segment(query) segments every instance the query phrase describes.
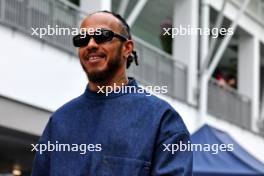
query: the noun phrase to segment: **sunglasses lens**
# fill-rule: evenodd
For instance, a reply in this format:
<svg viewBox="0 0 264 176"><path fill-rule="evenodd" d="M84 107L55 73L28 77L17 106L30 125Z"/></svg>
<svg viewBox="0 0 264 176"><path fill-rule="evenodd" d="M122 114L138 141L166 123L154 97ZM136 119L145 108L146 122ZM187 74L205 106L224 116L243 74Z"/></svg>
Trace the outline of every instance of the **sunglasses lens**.
<svg viewBox="0 0 264 176"><path fill-rule="evenodd" d="M113 39L114 35L115 34L111 31L107 30L101 30L101 34L99 35L97 34L96 33L93 37L98 44L105 42L110 41Z"/></svg>
<svg viewBox="0 0 264 176"><path fill-rule="evenodd" d="M114 32L113 32L109 30L102 29L100 34L95 34L91 36L90 35L86 34L88 35L78 35L73 37L73 45L76 47L85 47L89 42L91 37L94 39L97 44L100 44L105 42L110 41L112 40L114 36Z"/></svg>
<svg viewBox="0 0 264 176"><path fill-rule="evenodd" d="M89 37L82 35L76 35L78 36L74 36L73 39L73 45L76 47L83 47L87 45L89 40Z"/></svg>

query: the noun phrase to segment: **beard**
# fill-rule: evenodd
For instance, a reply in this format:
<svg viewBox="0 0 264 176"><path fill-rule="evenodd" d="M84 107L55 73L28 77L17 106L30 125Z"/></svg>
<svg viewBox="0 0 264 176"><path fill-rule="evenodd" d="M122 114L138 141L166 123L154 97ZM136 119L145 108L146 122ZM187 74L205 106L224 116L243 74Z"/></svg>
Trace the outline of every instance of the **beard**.
<svg viewBox="0 0 264 176"><path fill-rule="evenodd" d="M108 80L114 76L119 69L122 63L121 62L121 53L122 45L120 45L117 49L114 57L109 59L107 63L107 65L105 69L100 71L94 71L92 72L88 70L87 69L84 64L81 63L81 65L87 76L89 81L90 81L94 83L102 83Z"/></svg>

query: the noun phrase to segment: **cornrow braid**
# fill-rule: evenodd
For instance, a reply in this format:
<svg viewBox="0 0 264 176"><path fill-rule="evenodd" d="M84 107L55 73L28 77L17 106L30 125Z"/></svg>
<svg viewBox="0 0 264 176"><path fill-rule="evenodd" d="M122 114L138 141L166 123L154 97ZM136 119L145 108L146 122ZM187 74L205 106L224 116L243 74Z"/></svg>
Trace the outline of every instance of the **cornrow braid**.
<svg viewBox="0 0 264 176"><path fill-rule="evenodd" d="M123 25L122 30L123 35L125 35L128 39L132 39L131 32L130 33L130 28L125 19L120 15L116 13L104 10L105 11L98 11L94 13L99 13L101 12L110 14L117 18L121 23ZM139 65L138 62L138 58L137 53L134 49L131 54L132 55L129 55L127 59L126 68L128 69L133 61L135 61L135 64L138 65ZM92 14L94 14L93 12Z"/></svg>

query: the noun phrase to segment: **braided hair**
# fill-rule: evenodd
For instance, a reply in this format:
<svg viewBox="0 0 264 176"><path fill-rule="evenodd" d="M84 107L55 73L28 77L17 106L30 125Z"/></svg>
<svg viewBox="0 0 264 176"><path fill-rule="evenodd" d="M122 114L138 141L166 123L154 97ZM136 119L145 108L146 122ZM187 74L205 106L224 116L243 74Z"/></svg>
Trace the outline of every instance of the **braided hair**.
<svg viewBox="0 0 264 176"><path fill-rule="evenodd" d="M122 27L122 31L121 31L123 35L125 35L128 39L132 39L129 25L127 23L124 18L120 15L113 12L108 11L104 10L105 11L98 11L91 14L90 15L97 13L100 13L101 12L110 14L117 18L121 23ZM137 53L134 49L131 54L132 55L129 55L127 59L126 68L129 68L132 62L135 61L135 64L138 65L138 58Z"/></svg>

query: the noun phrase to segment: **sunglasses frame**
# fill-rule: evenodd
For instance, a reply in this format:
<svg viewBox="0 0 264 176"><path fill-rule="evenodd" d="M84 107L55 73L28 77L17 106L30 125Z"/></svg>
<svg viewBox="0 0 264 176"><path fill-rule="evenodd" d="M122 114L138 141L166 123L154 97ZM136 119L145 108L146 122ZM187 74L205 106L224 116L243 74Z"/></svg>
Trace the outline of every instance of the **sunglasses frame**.
<svg viewBox="0 0 264 176"><path fill-rule="evenodd" d="M98 32L94 32L93 36L88 33L84 34L86 35L80 34L73 37L73 45L76 47L82 47L87 46L87 45L92 37L98 45L99 44L100 44L113 40L114 36L115 37L119 39L123 42L127 41L128 39L124 36L120 34L114 32L108 29L102 28L101 28L99 32L101 33L99 34L96 33ZM105 37L107 38L99 42L99 39L95 36L104 36L105 38L104 32L108 32L108 35L110 35Z"/></svg>

